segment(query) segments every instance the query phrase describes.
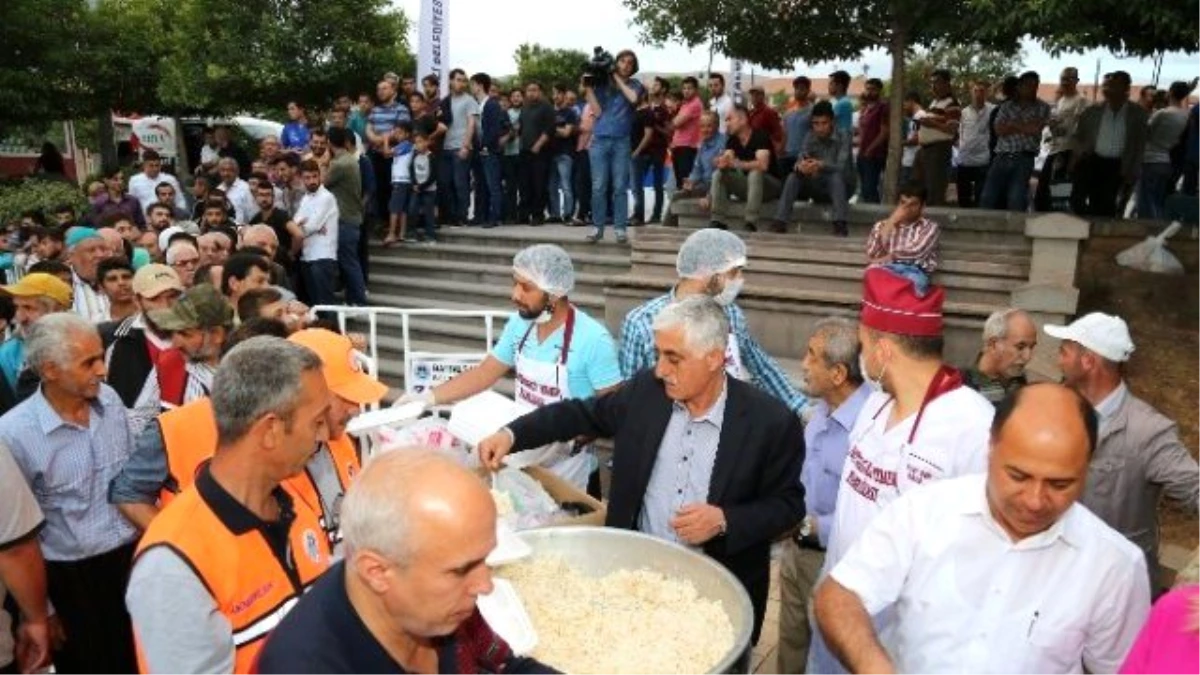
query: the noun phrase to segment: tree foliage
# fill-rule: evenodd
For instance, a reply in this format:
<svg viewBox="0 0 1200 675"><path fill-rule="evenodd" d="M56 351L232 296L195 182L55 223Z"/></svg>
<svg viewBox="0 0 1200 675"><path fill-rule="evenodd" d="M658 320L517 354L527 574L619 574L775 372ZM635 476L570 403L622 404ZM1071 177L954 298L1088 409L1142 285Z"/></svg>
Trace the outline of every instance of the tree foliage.
<svg viewBox="0 0 1200 675"><path fill-rule="evenodd" d="M977 45L940 42L929 48L917 50L907 61L903 83L903 92L916 91L929 96L929 77L935 69L948 69L951 73L954 92L958 99L964 103L970 99L970 89L973 82L980 80L990 83L998 83L1007 75L1013 73L1019 68L1023 58L1021 50L1007 52L983 48Z"/></svg>
<svg viewBox="0 0 1200 675"><path fill-rule="evenodd" d="M579 82L583 67L590 59L590 55L580 50L570 49L549 48L538 44L522 43L513 54L517 67L516 83L522 86L530 82L538 82L546 92L555 84L574 86Z"/></svg>
<svg viewBox="0 0 1200 675"><path fill-rule="evenodd" d="M83 0L5 0L0 3L0 136L8 125L37 123L70 115L77 111L81 103L82 72L78 68L79 50L71 39L82 25L87 25L87 8Z"/></svg>

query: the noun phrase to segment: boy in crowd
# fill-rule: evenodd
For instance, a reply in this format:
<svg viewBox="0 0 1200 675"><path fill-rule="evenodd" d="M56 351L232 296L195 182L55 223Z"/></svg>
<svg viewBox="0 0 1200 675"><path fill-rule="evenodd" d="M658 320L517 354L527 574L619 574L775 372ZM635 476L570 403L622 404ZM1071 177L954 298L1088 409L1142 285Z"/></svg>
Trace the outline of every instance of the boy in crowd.
<svg viewBox="0 0 1200 675"><path fill-rule="evenodd" d="M867 240L866 252L869 266L882 266L897 274L913 281L917 295L924 296L928 290L931 276L938 266L939 227L937 223L924 217L926 190L921 185L910 184L900 189L897 205L889 217L875 224Z"/></svg>
<svg viewBox="0 0 1200 675"><path fill-rule="evenodd" d="M384 241L384 246L391 246L397 242L406 240L407 212L412 182L411 171L413 156L413 145L410 139L413 127L410 122L401 120L393 130L392 166L391 175L392 187L389 205L389 227L388 234Z"/></svg>
<svg viewBox="0 0 1200 675"><path fill-rule="evenodd" d="M424 233L423 242L431 244L436 242L434 212L437 196L436 164L435 157L431 150L431 140L429 135L422 130L414 134L414 146L410 169L410 212L413 216L416 224L422 228Z"/></svg>

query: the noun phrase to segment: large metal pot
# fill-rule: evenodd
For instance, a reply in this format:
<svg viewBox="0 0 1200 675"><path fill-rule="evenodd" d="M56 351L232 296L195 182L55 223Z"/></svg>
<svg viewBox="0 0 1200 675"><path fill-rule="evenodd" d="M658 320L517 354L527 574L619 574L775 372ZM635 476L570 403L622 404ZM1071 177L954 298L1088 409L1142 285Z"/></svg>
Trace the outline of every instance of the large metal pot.
<svg viewBox="0 0 1200 675"><path fill-rule="evenodd" d="M599 577L621 569L653 571L671 577L688 579L694 584L700 596L720 603L730 619L734 635L734 646L707 672L714 673L748 672L753 613L749 597L741 582L724 567L707 556L678 545L634 531L606 527L562 526L521 531L521 537L534 550L534 556L557 556L586 575Z"/></svg>

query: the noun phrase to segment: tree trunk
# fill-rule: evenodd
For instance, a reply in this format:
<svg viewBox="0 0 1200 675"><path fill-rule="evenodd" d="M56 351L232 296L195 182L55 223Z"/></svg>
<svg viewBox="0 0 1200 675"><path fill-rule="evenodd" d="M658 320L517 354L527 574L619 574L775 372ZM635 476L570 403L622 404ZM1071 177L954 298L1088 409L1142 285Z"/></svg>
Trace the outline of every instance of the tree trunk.
<svg viewBox="0 0 1200 675"><path fill-rule="evenodd" d="M184 182L185 178L191 176L191 170L187 148L185 140L183 123L180 115L174 115L174 132L176 140L176 154L175 172L182 185Z"/></svg>
<svg viewBox="0 0 1200 675"><path fill-rule="evenodd" d="M895 204L902 161L905 136L903 132L903 113L905 61L907 44L906 29L899 20L893 20L889 49L892 57L892 67L889 100L889 126L888 153L884 176L884 201L889 204Z"/></svg>
<svg viewBox="0 0 1200 675"><path fill-rule="evenodd" d="M97 116L97 123L98 127L97 134L102 170L105 174L114 170L118 167L117 147L114 138L112 112L107 110Z"/></svg>

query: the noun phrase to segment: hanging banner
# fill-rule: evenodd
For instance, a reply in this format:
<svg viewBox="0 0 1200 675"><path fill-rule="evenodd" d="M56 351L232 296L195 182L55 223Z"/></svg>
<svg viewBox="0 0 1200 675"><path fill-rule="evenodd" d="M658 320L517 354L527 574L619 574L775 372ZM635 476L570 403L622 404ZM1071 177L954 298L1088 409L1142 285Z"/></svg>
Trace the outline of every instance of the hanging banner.
<svg viewBox="0 0 1200 675"><path fill-rule="evenodd" d="M744 62L740 59L732 59L731 66L729 93L735 102L740 103L744 102Z"/></svg>
<svg viewBox="0 0 1200 675"><path fill-rule="evenodd" d="M448 91L449 54L448 47L448 8L449 0L422 0L418 28L418 71L416 75L417 81L431 74L438 78L440 85L440 95L445 96Z"/></svg>

